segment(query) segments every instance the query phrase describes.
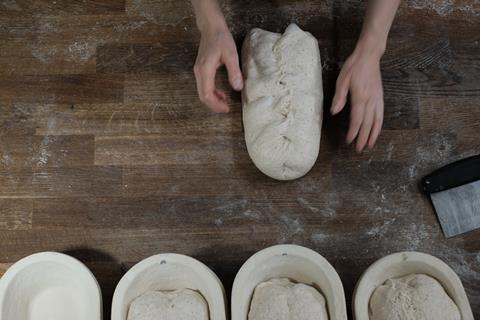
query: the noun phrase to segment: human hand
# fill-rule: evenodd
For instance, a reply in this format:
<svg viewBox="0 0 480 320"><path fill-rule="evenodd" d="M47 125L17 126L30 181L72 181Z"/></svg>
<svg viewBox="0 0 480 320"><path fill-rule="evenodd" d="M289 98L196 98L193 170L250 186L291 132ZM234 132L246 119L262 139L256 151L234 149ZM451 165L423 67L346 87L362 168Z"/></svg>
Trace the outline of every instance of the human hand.
<svg viewBox="0 0 480 320"><path fill-rule="evenodd" d="M202 35L197 57L194 68L194 72L196 79L198 95L201 101L213 111L218 112L228 112L229 108L226 99L226 93L215 86L215 77L217 69L222 65L226 66L227 71L230 84L234 90L240 91L243 87L243 79L239 64L239 60L236 46L232 36L226 24L223 20L222 23L207 26L201 30Z"/></svg>
<svg viewBox="0 0 480 320"><path fill-rule="evenodd" d="M351 144L356 137L356 148L357 152L361 152L367 144L369 148L373 148L381 130L383 122L384 106L382 81L380 67L380 62L381 54L377 54L367 46L364 47L359 45L352 54L346 61L337 79L336 86L336 91L330 112L334 115L339 113L344 107L346 103L348 93L350 93L351 112L350 117L350 123L346 138L347 144Z"/></svg>

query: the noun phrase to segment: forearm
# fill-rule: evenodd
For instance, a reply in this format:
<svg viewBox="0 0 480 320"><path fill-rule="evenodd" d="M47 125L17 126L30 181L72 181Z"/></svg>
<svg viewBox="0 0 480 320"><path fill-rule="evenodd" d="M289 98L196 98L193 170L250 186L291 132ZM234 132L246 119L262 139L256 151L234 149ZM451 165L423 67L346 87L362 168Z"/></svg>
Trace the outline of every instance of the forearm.
<svg viewBox="0 0 480 320"><path fill-rule="evenodd" d="M357 50L367 50L370 54L381 57L385 51L388 35L397 10L401 0L370 0L368 6L366 15L362 29L362 31L357 44Z"/></svg>
<svg viewBox="0 0 480 320"><path fill-rule="evenodd" d="M192 0L194 11L196 16L196 20L197 26L201 33L205 32L208 29L218 27L226 27L226 22L218 2L218 0Z"/></svg>

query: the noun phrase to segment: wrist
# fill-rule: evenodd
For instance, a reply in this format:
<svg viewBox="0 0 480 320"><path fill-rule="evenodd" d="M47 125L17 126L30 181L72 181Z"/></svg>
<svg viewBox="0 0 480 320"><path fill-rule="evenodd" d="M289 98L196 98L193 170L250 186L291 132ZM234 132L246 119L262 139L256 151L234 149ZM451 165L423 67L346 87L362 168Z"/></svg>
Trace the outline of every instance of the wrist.
<svg viewBox="0 0 480 320"><path fill-rule="evenodd" d="M384 53L386 49L386 39L377 35L366 34L362 34L359 39L357 43L354 51L356 54L365 55L380 60Z"/></svg>
<svg viewBox="0 0 480 320"><path fill-rule="evenodd" d="M223 16L218 16L220 17L210 18L210 17L203 21L199 21L197 24L199 30L201 35L210 34L217 32L221 32L225 30L229 31L228 30L228 27L226 22Z"/></svg>
<svg viewBox="0 0 480 320"><path fill-rule="evenodd" d="M197 26L201 34L207 33L213 30L217 30L228 29L225 19L218 4L217 0L193 0L196 16L196 20Z"/></svg>

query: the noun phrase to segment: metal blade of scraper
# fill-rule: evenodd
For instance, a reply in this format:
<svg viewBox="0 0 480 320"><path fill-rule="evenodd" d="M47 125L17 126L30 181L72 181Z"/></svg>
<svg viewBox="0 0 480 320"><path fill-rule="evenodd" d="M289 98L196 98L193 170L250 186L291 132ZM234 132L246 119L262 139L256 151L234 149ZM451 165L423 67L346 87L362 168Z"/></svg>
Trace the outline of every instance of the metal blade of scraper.
<svg viewBox="0 0 480 320"><path fill-rule="evenodd" d="M422 181L423 188L426 193L430 195L446 238L475 229L480 227L480 155L476 155L450 164L443 167L426 176Z"/></svg>
<svg viewBox="0 0 480 320"><path fill-rule="evenodd" d="M470 231L475 229L480 228L480 180L457 187L443 191L430 194L431 198L444 233L445 237L450 237Z"/></svg>

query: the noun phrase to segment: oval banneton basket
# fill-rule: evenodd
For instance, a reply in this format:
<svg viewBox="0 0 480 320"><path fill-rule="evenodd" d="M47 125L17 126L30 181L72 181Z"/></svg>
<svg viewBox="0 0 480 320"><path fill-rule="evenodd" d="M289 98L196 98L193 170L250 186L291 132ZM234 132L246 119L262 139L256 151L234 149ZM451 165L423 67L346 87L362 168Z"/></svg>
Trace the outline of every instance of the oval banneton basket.
<svg viewBox="0 0 480 320"><path fill-rule="evenodd" d="M346 320L347 318L345 297L342 283L337 273L327 260L313 250L303 247L295 245L278 245L264 249L258 252L248 259L241 268L234 281L232 292L231 312L232 320L247 320L251 301L256 285L274 278L288 278L293 281L313 286L322 293L326 300L329 317L330 320Z"/></svg>
<svg viewBox="0 0 480 320"><path fill-rule="evenodd" d="M79 261L65 254L53 252L42 252L25 257L10 267L0 280L0 320L34 320L57 319L84 320L102 320L102 301L100 288L95 278L88 268Z"/></svg>
<svg viewBox="0 0 480 320"><path fill-rule="evenodd" d="M208 305L210 320L226 320L225 295L223 286L218 278L211 269L199 261L191 257L179 254L168 253L166 254L159 254L148 258L141 261L130 269L122 278L116 288L113 296L111 320L127 320L128 312L131 303L134 299L148 291L170 291L180 289L189 289L199 291L205 299Z"/></svg>
<svg viewBox="0 0 480 320"><path fill-rule="evenodd" d="M400 252L389 255L378 260L369 267L364 273L357 284L354 292L353 303L353 309L355 320L369 320L369 302L372 294L376 288L390 278L396 278L408 275L413 273L420 274L425 274L434 278L442 285L446 292L453 300L459 308L462 320L474 320L471 308L466 294L462 284L456 273L445 263L441 260L433 256L424 253L416 252Z"/></svg>

